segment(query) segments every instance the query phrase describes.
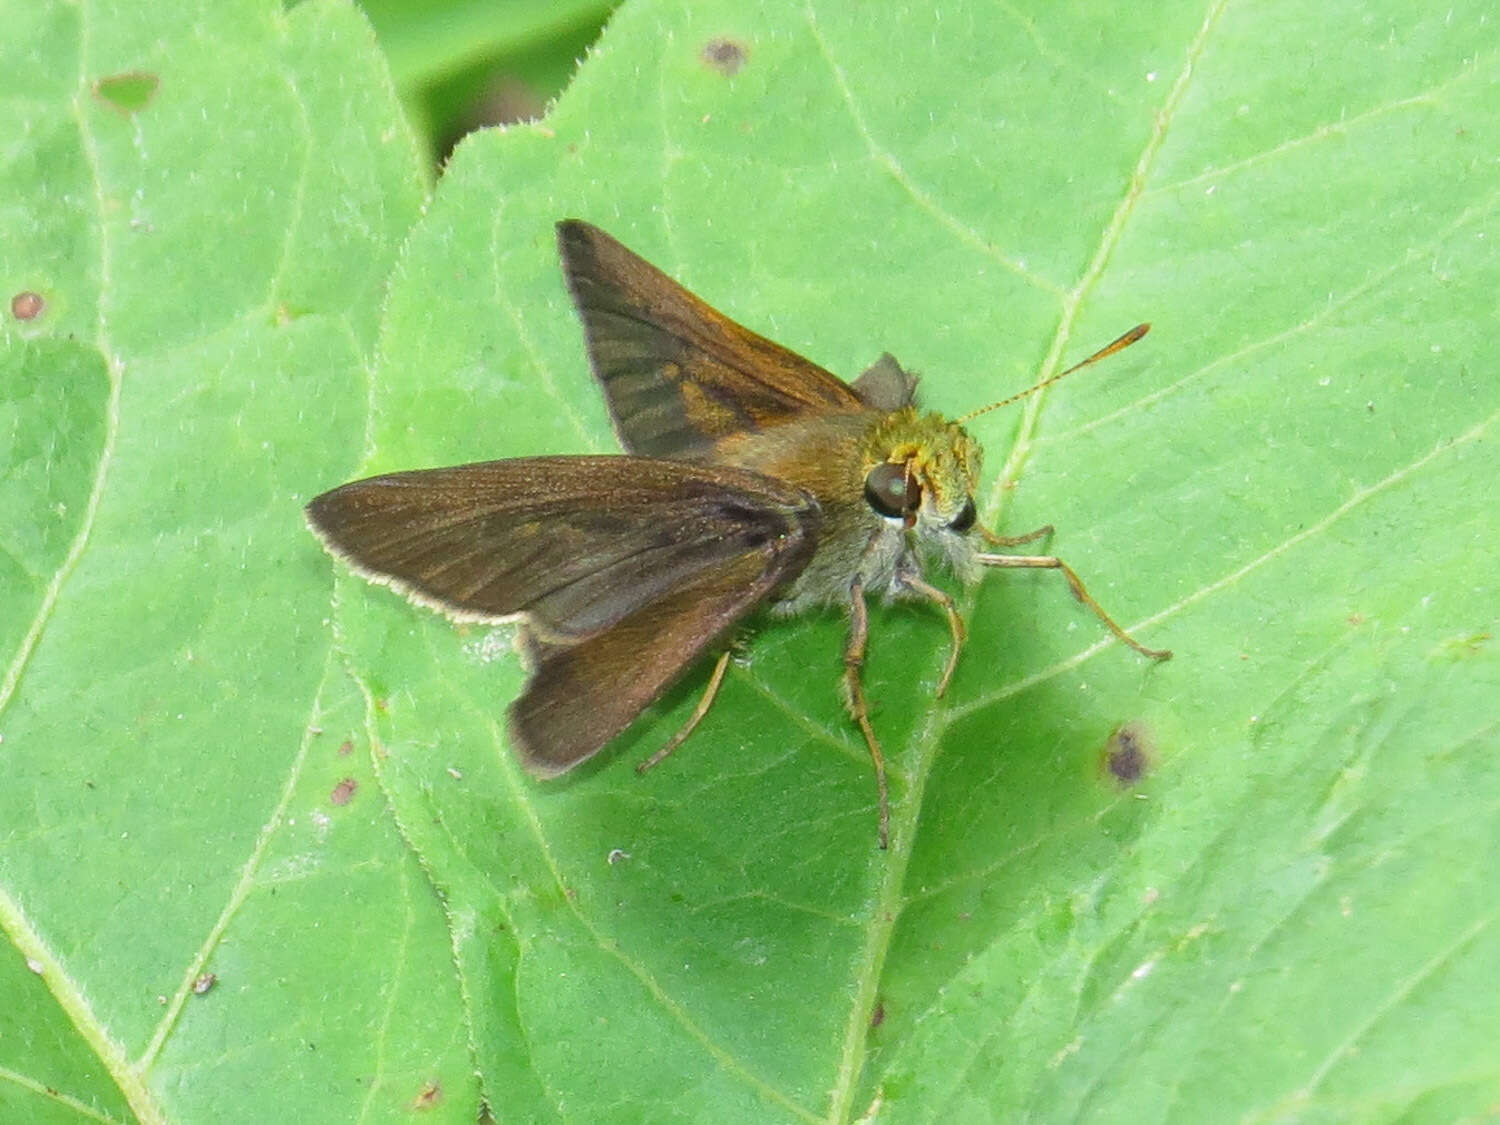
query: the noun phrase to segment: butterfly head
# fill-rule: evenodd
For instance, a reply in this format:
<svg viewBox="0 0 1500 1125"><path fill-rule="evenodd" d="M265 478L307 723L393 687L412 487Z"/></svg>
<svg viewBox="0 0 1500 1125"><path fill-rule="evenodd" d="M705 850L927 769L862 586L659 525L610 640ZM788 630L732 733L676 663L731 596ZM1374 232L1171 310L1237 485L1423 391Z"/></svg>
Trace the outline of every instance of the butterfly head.
<svg viewBox="0 0 1500 1125"><path fill-rule="evenodd" d="M961 426L936 414L921 414L909 407L890 413L870 434L865 450L864 498L874 513L924 537L945 532L966 534L977 521L974 497L981 463L981 449Z"/></svg>

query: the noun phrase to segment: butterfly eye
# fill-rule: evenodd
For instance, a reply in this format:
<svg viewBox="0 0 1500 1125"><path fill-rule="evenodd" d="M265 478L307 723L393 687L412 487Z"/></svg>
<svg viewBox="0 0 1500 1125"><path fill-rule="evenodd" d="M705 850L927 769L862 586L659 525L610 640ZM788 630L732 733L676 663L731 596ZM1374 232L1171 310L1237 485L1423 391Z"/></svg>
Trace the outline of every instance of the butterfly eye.
<svg viewBox="0 0 1500 1125"><path fill-rule="evenodd" d="M864 492L866 500L877 513L890 518L899 518L907 516L916 511L921 501L921 486L915 477L909 474L906 465L888 462L877 466L866 477Z"/></svg>
<svg viewBox="0 0 1500 1125"><path fill-rule="evenodd" d="M958 514L949 524L950 529L959 532L964 532L970 529L975 524L977 516L976 508L973 498L969 497Z"/></svg>

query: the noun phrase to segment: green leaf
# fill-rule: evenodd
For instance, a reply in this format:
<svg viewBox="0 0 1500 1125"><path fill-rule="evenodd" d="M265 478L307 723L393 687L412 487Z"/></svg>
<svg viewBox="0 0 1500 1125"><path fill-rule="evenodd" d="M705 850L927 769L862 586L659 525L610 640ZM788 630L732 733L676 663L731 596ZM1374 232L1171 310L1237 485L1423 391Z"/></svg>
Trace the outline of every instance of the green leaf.
<svg viewBox="0 0 1500 1125"><path fill-rule="evenodd" d="M614 6L609 0L468 0L362 0L361 6L373 24L409 118L439 165L462 135L484 124L539 116L565 87Z"/></svg>
<svg viewBox="0 0 1500 1125"><path fill-rule="evenodd" d="M0 924L9 941L0 1029L0 1116L209 1119L429 1116L537 1120L1452 1119L1485 1113L1500 1094L1492 984L1500 970L1491 869L1500 820L1494 435L1500 400L1493 368L1498 32L1484 5L1069 6L671 5L628 4L546 123L478 134L461 147L420 222L417 162L364 27L341 5L121 16L41 3L7 10L0 101L25 141L6 155L0 283L45 297L41 319L7 323L0 379L0 642ZM962 597L970 639L948 698L932 700L948 632L925 606L875 608L866 683L893 775L893 848L874 848L874 780L836 691L845 628L838 612L763 625L694 739L645 779L632 769L688 714L704 676L695 672L614 749L557 783L527 778L504 743L504 708L524 680L507 630L459 629L345 573L335 579L296 511L310 495L357 473L615 446L556 267L550 224L569 215L597 222L736 319L849 376L887 349L922 373L923 404L954 416L1015 391L1148 318L1153 332L1133 349L970 427L989 452L981 514L1007 535L1054 523L1051 545L1122 625L1177 656L1154 666L1116 643L1050 572L997 572ZM159 74L156 94L131 114L94 98L99 77ZM1121 784L1105 764L1123 729L1144 754L1144 776ZM745 49L731 76L703 48L727 38Z"/></svg>
<svg viewBox="0 0 1500 1125"><path fill-rule="evenodd" d="M364 702L330 652L328 567L298 515L304 497L358 463L380 300L397 249L423 201L419 166L367 25L346 5L305 6L288 15L262 3L124 11L45 3L8 5L1 16L0 103L7 120L0 230L0 292L38 294L40 314L6 322L0 352L0 855L0 924L7 938L0 1009L0 1118L7 1120L262 1120L268 1104L291 1120L330 1120L330 1105L358 1105L367 1117L400 1117L429 1083L442 1083L450 1107L472 1120L477 1094L442 917L419 865L392 827L360 735ZM155 93L135 103L104 95L118 74ZM344 806L330 799L345 777L357 783Z"/></svg>
<svg viewBox="0 0 1500 1125"><path fill-rule="evenodd" d="M365 10L379 35L395 81L402 88L429 83L452 75L455 71L487 57L513 55L559 39L570 39L580 26L595 25L610 8L609 0L552 0L542 5L522 0L488 0L361 0L361 8Z"/></svg>

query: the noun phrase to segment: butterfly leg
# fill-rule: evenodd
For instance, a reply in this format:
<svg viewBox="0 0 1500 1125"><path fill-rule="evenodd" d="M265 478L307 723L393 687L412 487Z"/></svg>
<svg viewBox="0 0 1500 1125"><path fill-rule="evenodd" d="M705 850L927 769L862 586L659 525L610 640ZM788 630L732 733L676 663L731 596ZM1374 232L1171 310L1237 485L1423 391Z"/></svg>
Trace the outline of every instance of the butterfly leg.
<svg viewBox="0 0 1500 1125"><path fill-rule="evenodd" d="M998 535L982 526L976 528L984 539L993 546L1004 547L1013 547L1036 541L1051 535L1054 531L1053 525L1047 524L1027 534L1007 537Z"/></svg>
<svg viewBox="0 0 1500 1125"><path fill-rule="evenodd" d="M1171 651L1151 649L1139 643L1114 621L1090 595L1075 572L1059 558L1052 556L1029 556L981 554L977 556L979 563L988 566L1010 568L1039 568L1059 570L1065 577L1074 596L1091 610L1115 636L1144 656L1157 661L1169 659L1172 655Z"/></svg>
<svg viewBox="0 0 1500 1125"><path fill-rule="evenodd" d="M684 725L656 752L636 767L637 772L642 774L660 763L679 747L692 733L705 716L715 700L724 678L730 657L730 650L726 648L719 656L706 688L696 707Z"/></svg>
<svg viewBox="0 0 1500 1125"><path fill-rule="evenodd" d="M874 767L877 782L879 806L878 844L881 849L888 848L889 830L889 805L884 756L869 720L867 705L862 686L861 676L868 636L868 614L862 581L858 577L850 585L850 632L844 656L844 684L848 709L863 733Z"/></svg>
<svg viewBox="0 0 1500 1125"><path fill-rule="evenodd" d="M945 694L955 670L966 638L965 626L950 595L925 581L918 573L902 571L899 576L902 585L938 606L946 615L952 639L950 654L935 694L940 698Z"/></svg>

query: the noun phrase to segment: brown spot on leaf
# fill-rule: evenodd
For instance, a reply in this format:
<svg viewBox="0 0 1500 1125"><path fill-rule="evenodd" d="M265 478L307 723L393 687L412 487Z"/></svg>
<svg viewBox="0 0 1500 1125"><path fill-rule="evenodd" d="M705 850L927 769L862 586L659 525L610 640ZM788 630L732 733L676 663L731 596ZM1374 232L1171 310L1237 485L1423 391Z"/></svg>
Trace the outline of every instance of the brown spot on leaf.
<svg viewBox="0 0 1500 1125"><path fill-rule="evenodd" d="M352 740L346 739L338 747L337 752L339 756L349 756L353 750L353 744Z"/></svg>
<svg viewBox="0 0 1500 1125"><path fill-rule="evenodd" d="M30 291L23 291L14 295L11 300L11 312L14 318L19 321L30 321L40 316L45 307L45 302L40 294Z"/></svg>
<svg viewBox="0 0 1500 1125"><path fill-rule="evenodd" d="M1492 633L1483 630L1445 638L1439 645L1436 655L1446 661L1455 661L1470 658L1484 652L1492 638Z"/></svg>
<svg viewBox="0 0 1500 1125"><path fill-rule="evenodd" d="M355 779L346 777L337 784L330 793L330 801L337 806L341 806L349 804L359 785Z"/></svg>
<svg viewBox="0 0 1500 1125"><path fill-rule="evenodd" d="M108 106L127 116L142 111L153 100L161 81L156 74L145 72L125 72L97 79L93 86L95 95Z"/></svg>
<svg viewBox="0 0 1500 1125"><path fill-rule="evenodd" d="M877 1028L885 1021L885 1010L883 1002L878 1000L871 1014L869 1027L872 1031Z"/></svg>
<svg viewBox="0 0 1500 1125"><path fill-rule="evenodd" d="M1104 750L1103 765L1109 776L1122 786L1133 786L1150 770L1153 755L1149 736L1142 724L1132 722L1121 725L1109 737Z"/></svg>
<svg viewBox="0 0 1500 1125"><path fill-rule="evenodd" d="M717 37L704 44L699 56L706 65L726 76L733 76L741 70L748 58L748 49L742 42L726 37Z"/></svg>
<svg viewBox="0 0 1500 1125"><path fill-rule="evenodd" d="M425 1083L411 1102L411 1108L415 1110L424 1110L432 1108L441 1103L443 1097L441 1084L435 1080Z"/></svg>
<svg viewBox="0 0 1500 1125"><path fill-rule="evenodd" d="M191 985L192 992L196 995L204 995L214 987L217 981L216 973L206 972L197 977Z"/></svg>

